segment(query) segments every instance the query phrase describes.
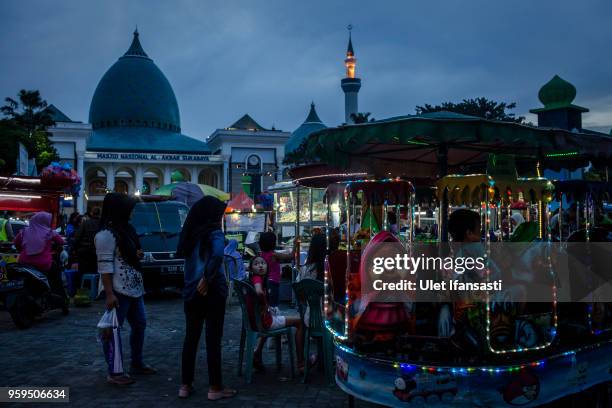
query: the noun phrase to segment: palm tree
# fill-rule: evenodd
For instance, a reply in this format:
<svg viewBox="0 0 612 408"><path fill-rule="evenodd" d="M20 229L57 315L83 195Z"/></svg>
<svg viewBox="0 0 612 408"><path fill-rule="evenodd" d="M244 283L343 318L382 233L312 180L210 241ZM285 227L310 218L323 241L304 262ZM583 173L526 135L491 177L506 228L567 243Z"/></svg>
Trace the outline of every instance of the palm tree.
<svg viewBox="0 0 612 408"><path fill-rule="evenodd" d="M22 127L30 134L38 130L45 130L48 126L52 126L54 122L47 108L47 102L41 98L39 90L29 90L21 89L18 94L18 101L9 97L5 98L6 105L2 106L0 109L4 115Z"/></svg>
<svg viewBox="0 0 612 408"><path fill-rule="evenodd" d="M24 143L30 155L36 158L37 167L43 167L47 165L51 162L58 159L57 152L49 139L49 134L46 129L55 123L49 111L47 102L43 100L38 90L27 90L23 89L18 92L17 100L10 97L5 98L6 105L0 107L0 111L7 118L3 120L5 126L12 127L21 135L8 142L15 145L19 142ZM13 159L6 156L4 161L8 163L7 158Z"/></svg>
<svg viewBox="0 0 612 408"><path fill-rule="evenodd" d="M352 113L350 116L353 121L353 123L357 124L371 122L375 121L375 119L373 118L369 118L371 114L370 112L365 112L367 113Z"/></svg>

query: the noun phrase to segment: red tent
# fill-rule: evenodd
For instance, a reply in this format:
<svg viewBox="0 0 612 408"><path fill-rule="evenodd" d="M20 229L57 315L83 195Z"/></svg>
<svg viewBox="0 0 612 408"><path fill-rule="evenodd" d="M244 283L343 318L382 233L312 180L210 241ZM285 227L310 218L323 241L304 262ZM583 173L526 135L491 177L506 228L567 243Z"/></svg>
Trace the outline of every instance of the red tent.
<svg viewBox="0 0 612 408"><path fill-rule="evenodd" d="M243 191L242 191L230 200L227 206L226 212L239 211L252 211L254 205L254 201Z"/></svg>

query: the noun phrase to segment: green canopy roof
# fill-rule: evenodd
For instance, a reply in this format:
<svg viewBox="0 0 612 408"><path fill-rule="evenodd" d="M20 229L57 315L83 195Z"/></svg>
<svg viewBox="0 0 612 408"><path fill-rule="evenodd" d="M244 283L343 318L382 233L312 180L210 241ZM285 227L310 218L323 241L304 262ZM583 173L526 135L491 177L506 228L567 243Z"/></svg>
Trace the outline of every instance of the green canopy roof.
<svg viewBox="0 0 612 408"><path fill-rule="evenodd" d="M291 158L294 163L304 163L321 162L344 169L366 169L376 173L391 171L394 176L405 174L410 175L417 174L432 177L439 171L440 153L445 154L448 171L464 172L465 168L476 164L486 166L489 153L510 153L516 155L519 162L521 158L541 161L545 159L565 160L582 159L580 165L585 166L585 160L602 160L609 161L612 156L612 137L580 133L557 129L541 128L509 122L494 121L450 112L438 112L424 115L396 117L375 122L324 129L310 134Z"/></svg>

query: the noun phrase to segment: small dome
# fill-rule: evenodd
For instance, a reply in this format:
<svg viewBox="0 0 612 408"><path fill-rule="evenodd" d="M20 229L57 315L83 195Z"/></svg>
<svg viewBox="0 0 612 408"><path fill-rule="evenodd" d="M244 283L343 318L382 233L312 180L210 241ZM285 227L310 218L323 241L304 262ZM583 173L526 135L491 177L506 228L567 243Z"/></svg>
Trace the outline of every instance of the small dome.
<svg viewBox="0 0 612 408"><path fill-rule="evenodd" d="M302 142L311 134L319 130L327 128L327 126L323 124L321 120L316 112L314 103L311 103L310 111L306 119L291 135L285 146L285 154L288 154L298 149Z"/></svg>
<svg viewBox="0 0 612 408"><path fill-rule="evenodd" d="M539 99L546 108L565 106L569 106L576 97L576 88L570 83L564 80L557 75L555 75L552 79L541 88L538 94Z"/></svg>
<svg viewBox="0 0 612 408"><path fill-rule="evenodd" d="M171 173L171 182L181 182L185 181L185 177L184 176L179 170L176 170Z"/></svg>
<svg viewBox="0 0 612 408"><path fill-rule="evenodd" d="M175 132L180 132L180 120L178 104L172 88L164 74L148 56L143 49L139 40L139 34L135 30L131 46L127 52L109 68L100 81L95 91L90 105L89 120L94 129L124 127L136 127L155 128Z"/></svg>

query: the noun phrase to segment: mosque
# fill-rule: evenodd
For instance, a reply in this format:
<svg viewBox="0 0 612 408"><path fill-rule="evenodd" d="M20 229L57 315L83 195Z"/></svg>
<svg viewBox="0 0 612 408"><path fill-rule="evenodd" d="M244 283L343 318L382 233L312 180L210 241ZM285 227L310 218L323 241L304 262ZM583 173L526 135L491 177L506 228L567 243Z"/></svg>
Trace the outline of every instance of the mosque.
<svg viewBox="0 0 612 408"><path fill-rule="evenodd" d="M88 123L73 121L54 105L49 108L56 124L48 130L62 162L69 162L82 177L82 193L77 199L75 209L82 213L90 207L100 205L108 190L139 195L153 192L160 186L178 179L209 185L236 194L248 184L248 191L256 195L284 177L283 161L286 147L293 151L312 132L326 127L319 118L313 103L305 121L292 133L262 127L247 113L229 126L215 130L205 141L181 133L179 106L170 82L143 48L136 29L128 50L108 69L99 82L91 100ZM350 36L345 60L346 76L340 83L345 95L345 123L351 123L351 113L357 113L358 106L357 99L361 83L355 76L356 61Z"/></svg>

